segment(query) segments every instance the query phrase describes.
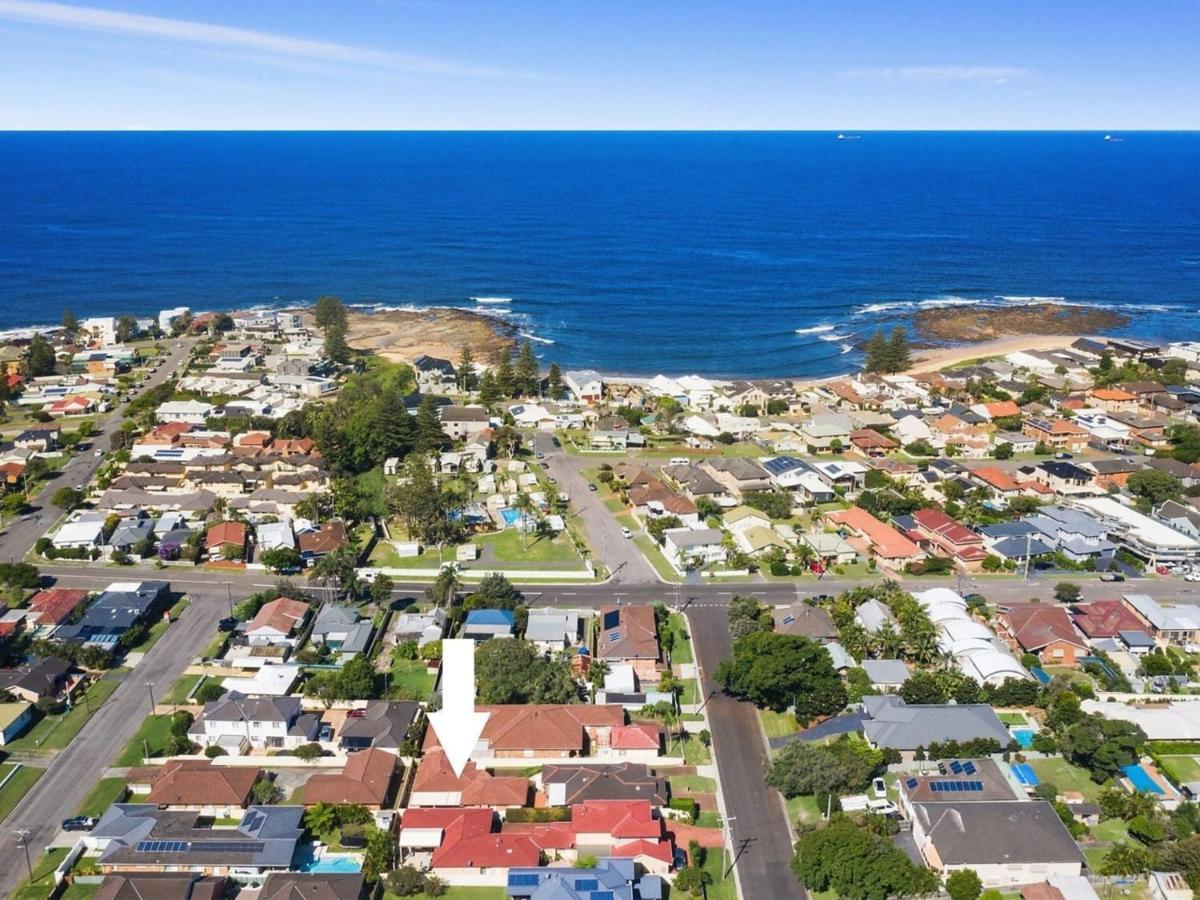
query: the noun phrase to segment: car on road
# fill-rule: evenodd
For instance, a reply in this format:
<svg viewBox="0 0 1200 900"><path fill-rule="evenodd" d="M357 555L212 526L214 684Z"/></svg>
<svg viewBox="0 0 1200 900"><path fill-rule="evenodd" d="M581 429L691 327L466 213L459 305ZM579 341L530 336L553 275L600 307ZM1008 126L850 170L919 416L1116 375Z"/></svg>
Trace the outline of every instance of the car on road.
<svg viewBox="0 0 1200 900"><path fill-rule="evenodd" d="M560 440L556 437L552 437L551 440L553 446L557 448L562 446Z"/></svg>
<svg viewBox="0 0 1200 900"><path fill-rule="evenodd" d="M238 623L237 618L230 616L221 619L218 623L218 629L222 632L230 632L234 630Z"/></svg>
<svg viewBox="0 0 1200 900"><path fill-rule="evenodd" d="M596 483L588 483L588 490L591 492L596 492L598 489Z"/></svg>
<svg viewBox="0 0 1200 900"><path fill-rule="evenodd" d="M548 480L549 484L554 485L558 484L557 483L557 479L553 477L549 477Z"/></svg>
<svg viewBox="0 0 1200 900"><path fill-rule="evenodd" d="M1100 580L1106 582L1123 582L1125 578L1124 574L1113 572L1106 572L1101 574Z"/></svg>
<svg viewBox="0 0 1200 900"><path fill-rule="evenodd" d="M540 451L536 453L536 458L540 460L545 458L545 453Z"/></svg>
<svg viewBox="0 0 1200 900"><path fill-rule="evenodd" d="M106 452L102 449L96 449L94 452L94 456L98 458L103 458Z"/></svg>
<svg viewBox="0 0 1200 900"><path fill-rule="evenodd" d="M1061 460L1066 460L1073 459L1073 454L1063 451L1061 451L1055 454L1055 458Z"/></svg>
<svg viewBox="0 0 1200 900"><path fill-rule="evenodd" d="M98 819L94 817L84 816L76 816L64 820L61 824L62 830L67 832L90 831L97 825Z"/></svg>
<svg viewBox="0 0 1200 900"><path fill-rule="evenodd" d="M632 537L632 531L627 527L622 527L621 531L624 538L628 539Z"/></svg>
<svg viewBox="0 0 1200 900"><path fill-rule="evenodd" d="M541 462L540 465L542 469L548 470L549 468L549 463L545 462Z"/></svg>

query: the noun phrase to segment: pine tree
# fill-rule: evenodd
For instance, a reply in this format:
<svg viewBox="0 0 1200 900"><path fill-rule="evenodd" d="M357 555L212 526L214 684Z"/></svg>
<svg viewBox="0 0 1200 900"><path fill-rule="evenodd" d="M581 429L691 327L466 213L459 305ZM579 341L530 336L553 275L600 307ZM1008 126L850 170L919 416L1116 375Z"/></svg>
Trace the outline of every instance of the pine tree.
<svg viewBox="0 0 1200 900"><path fill-rule="evenodd" d="M435 401L431 395L425 395L420 401L416 417L416 432L415 449L422 452L440 449L450 440L442 430Z"/></svg>
<svg viewBox="0 0 1200 900"><path fill-rule="evenodd" d="M345 325L335 321L325 329L324 350L326 356L334 362L345 363L349 361L350 351L345 339Z"/></svg>
<svg viewBox="0 0 1200 900"><path fill-rule="evenodd" d="M347 317L345 307L339 298L327 295L318 298L314 306L314 321L317 326L326 331L334 324L340 324L344 329L347 323Z"/></svg>
<svg viewBox="0 0 1200 900"><path fill-rule="evenodd" d="M62 327L68 335L73 335L78 332L79 328L78 321L69 307L64 309L61 322Z"/></svg>
<svg viewBox="0 0 1200 900"><path fill-rule="evenodd" d="M512 397L515 392L515 380L510 353L507 349L502 352L494 373L496 388L501 397Z"/></svg>
<svg viewBox="0 0 1200 900"><path fill-rule="evenodd" d="M514 381L518 392L525 395L530 395L537 392L539 377L539 366L533 351L531 342L527 340L520 347L518 358L514 374Z"/></svg>
<svg viewBox="0 0 1200 900"><path fill-rule="evenodd" d="M907 334L902 326L897 325L892 331L887 343L886 357L887 363L887 372L903 372L911 366L911 354Z"/></svg>
<svg viewBox="0 0 1200 900"><path fill-rule="evenodd" d="M500 393L493 372L489 369L484 372L479 381L479 393L478 398L481 404L489 408L497 402L500 398Z"/></svg>
<svg viewBox="0 0 1200 900"><path fill-rule="evenodd" d="M416 427L413 416L409 414L403 403L403 399L398 393L385 399L381 406L379 421L379 428L383 437L383 445L386 449L386 456L405 457L413 447L416 441Z"/></svg>
<svg viewBox="0 0 1200 900"><path fill-rule="evenodd" d="M547 378L549 395L553 400L561 400L565 395L565 388L562 379L561 370L556 362L552 362L550 365Z"/></svg>
<svg viewBox="0 0 1200 900"><path fill-rule="evenodd" d="M867 372L878 373L886 371L888 344L882 330L876 330L866 344L864 367Z"/></svg>
<svg viewBox="0 0 1200 900"><path fill-rule="evenodd" d="M457 366L457 377L460 390L467 393L472 390L476 380L472 352L469 345L463 344Z"/></svg>
<svg viewBox="0 0 1200 900"><path fill-rule="evenodd" d="M27 374L31 377L45 376L54 374L56 365L56 358L53 348L40 333L35 333L32 337L27 350L26 362Z"/></svg>

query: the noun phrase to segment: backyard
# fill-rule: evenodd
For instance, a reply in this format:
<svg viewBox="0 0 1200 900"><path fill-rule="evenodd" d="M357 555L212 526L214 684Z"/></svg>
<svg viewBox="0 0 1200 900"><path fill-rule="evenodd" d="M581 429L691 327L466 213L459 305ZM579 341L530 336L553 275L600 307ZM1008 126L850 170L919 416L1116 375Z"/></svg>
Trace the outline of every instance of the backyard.
<svg viewBox="0 0 1200 900"><path fill-rule="evenodd" d="M393 656L388 678L388 699L426 700L431 696L435 683L435 675L426 668L425 661L405 659Z"/></svg>
<svg viewBox="0 0 1200 900"><path fill-rule="evenodd" d="M1031 760L1027 763L1031 766L1041 783L1052 783L1061 791L1076 791L1082 794L1087 802L1095 802L1103 787L1093 781L1086 770L1071 764L1061 757L1053 757L1043 759Z"/></svg>
<svg viewBox="0 0 1200 900"><path fill-rule="evenodd" d="M147 752L150 757L166 753L167 742L170 735L171 715L152 715L144 720L136 733L113 763L118 767L139 766Z"/></svg>

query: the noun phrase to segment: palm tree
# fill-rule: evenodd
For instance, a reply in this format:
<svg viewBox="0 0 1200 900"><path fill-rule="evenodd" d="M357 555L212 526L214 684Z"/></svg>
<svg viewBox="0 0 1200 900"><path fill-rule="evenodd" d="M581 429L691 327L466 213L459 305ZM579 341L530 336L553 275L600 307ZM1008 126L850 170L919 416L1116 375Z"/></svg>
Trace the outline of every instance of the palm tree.
<svg viewBox="0 0 1200 900"><path fill-rule="evenodd" d="M519 492L514 499L512 507L522 515L518 521L518 526L522 534L524 550L528 548L528 536L527 519L534 510L535 506L528 494L524 492Z"/></svg>
<svg viewBox="0 0 1200 900"><path fill-rule="evenodd" d="M336 822L336 812L333 806L320 801L310 808L304 816L304 823L307 829L315 835L326 834L332 830Z"/></svg>
<svg viewBox="0 0 1200 900"><path fill-rule="evenodd" d="M459 574L453 566L448 565L441 569L433 584L427 590L427 595L438 607L444 604L448 610L452 605L462 582Z"/></svg>

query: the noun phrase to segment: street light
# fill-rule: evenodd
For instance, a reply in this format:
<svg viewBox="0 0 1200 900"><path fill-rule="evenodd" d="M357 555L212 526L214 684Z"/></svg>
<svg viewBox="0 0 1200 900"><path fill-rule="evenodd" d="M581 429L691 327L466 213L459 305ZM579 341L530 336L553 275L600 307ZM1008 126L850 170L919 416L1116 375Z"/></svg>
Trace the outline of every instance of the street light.
<svg viewBox="0 0 1200 900"><path fill-rule="evenodd" d="M156 708L156 704L153 692L154 683L149 681L145 683L148 690L150 701L150 712L152 716Z"/></svg>
<svg viewBox="0 0 1200 900"><path fill-rule="evenodd" d="M31 861L28 848L28 838L31 833L31 829L19 829L15 832L18 837L21 846L24 851L29 880L33 882L33 875Z"/></svg>

